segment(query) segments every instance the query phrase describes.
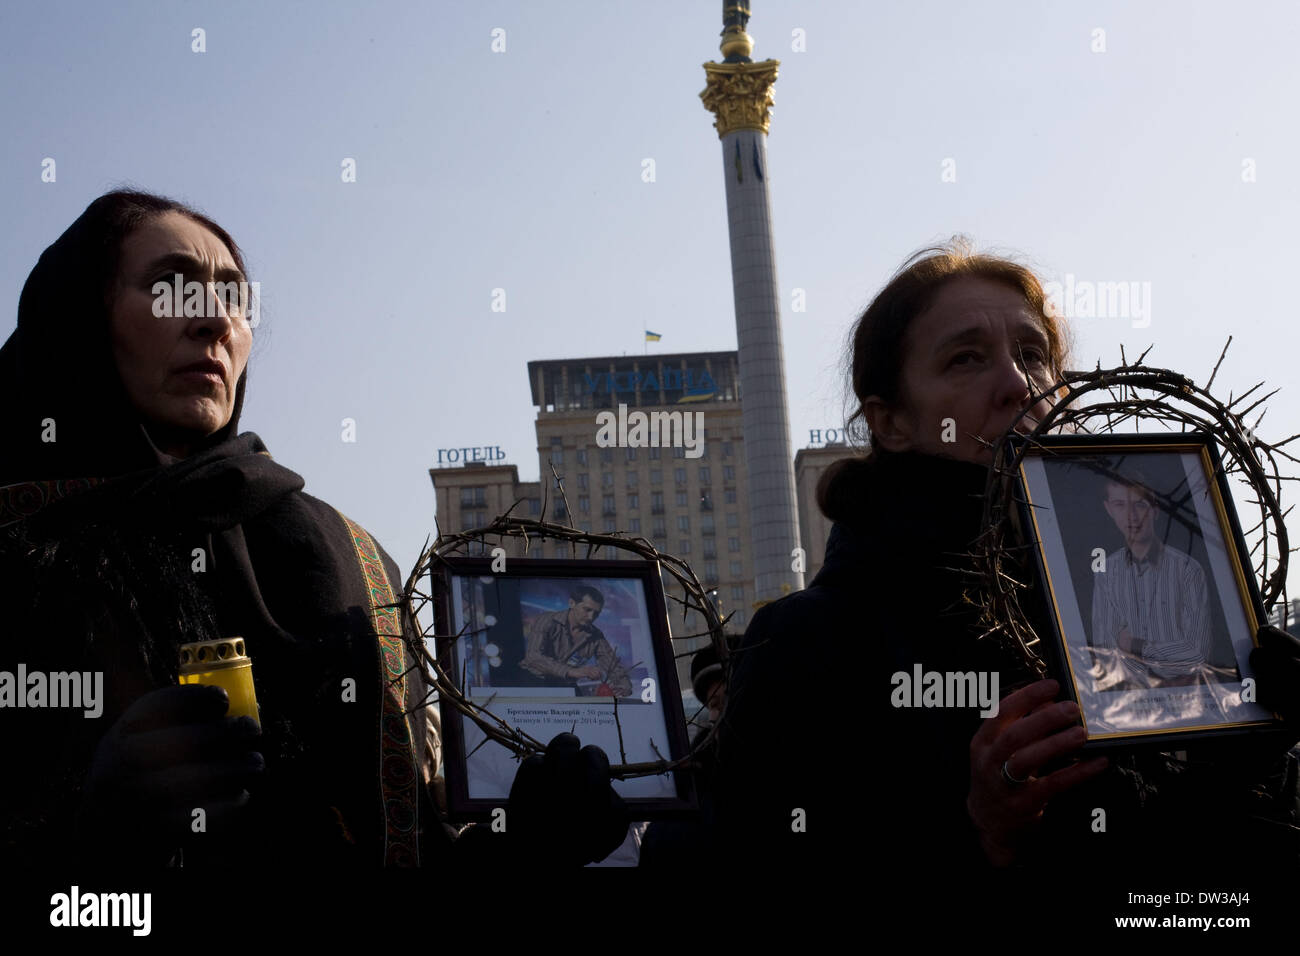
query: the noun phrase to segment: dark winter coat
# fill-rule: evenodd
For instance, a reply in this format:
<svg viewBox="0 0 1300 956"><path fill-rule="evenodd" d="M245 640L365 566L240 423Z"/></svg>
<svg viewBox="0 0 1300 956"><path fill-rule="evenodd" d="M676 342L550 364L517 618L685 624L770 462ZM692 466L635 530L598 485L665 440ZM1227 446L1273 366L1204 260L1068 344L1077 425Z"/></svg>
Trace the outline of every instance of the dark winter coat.
<svg viewBox="0 0 1300 956"><path fill-rule="evenodd" d="M303 478L271 460L258 436L248 432L172 464L124 476L57 498L69 483L14 485L0 492L0 670L103 672L103 715L92 719L75 710L5 710L3 765L23 770L9 781L2 798L5 850L27 858L89 859L132 852L128 835L89 829L81 813L87 770L100 738L137 697L176 681L180 642L242 635L252 661L263 732L258 747L267 765L244 825L186 849L186 866L225 862L416 864L422 822L438 840L443 833L428 805L419 765L426 743L426 722L418 709L426 690L405 649L397 612L375 608L401 591L400 569L361 528L303 490Z"/></svg>
<svg viewBox="0 0 1300 956"><path fill-rule="evenodd" d="M425 720L404 714L423 699L424 689L403 647L397 614L377 607L404 583L398 567L361 528L303 490L303 478L272 460L256 434L238 432L247 372L239 377L232 417L181 462L155 449L120 381L110 341L106 302L115 280L103 205L95 203L43 253L21 292L17 327L0 349L0 671L103 671L104 708L96 719L71 710L0 709L0 856L58 863L130 855L133 835L86 824L81 812L89 765L98 741L135 698L176 681L179 643L235 635L245 638L262 715L263 786L251 801L248 827L204 841L185 855L186 866L225 860L380 864L415 863L421 825L436 818L420 811L426 797L418 766L425 742Z"/></svg>
<svg viewBox="0 0 1300 956"><path fill-rule="evenodd" d="M705 814L729 861L816 867L862 864L885 871L988 867L967 809L971 739L982 723L977 709L893 707L895 673L998 671L1000 697L1036 678L1014 655L980 638L973 607L962 596L974 583L966 554L979 531L987 471L980 465L911 453L845 462L828 489L833 524L823 566L808 588L765 606L756 613L734 660L728 701L719 732L714 796ZM1152 753L1116 758L1104 775L1054 799L1022 864L1031 867L1065 860L1106 865L1159 860L1233 868L1295 868L1300 858L1295 757L1283 742L1238 740L1219 753L1192 753L1188 762ZM1092 828L1096 807L1108 811L1104 834Z"/></svg>

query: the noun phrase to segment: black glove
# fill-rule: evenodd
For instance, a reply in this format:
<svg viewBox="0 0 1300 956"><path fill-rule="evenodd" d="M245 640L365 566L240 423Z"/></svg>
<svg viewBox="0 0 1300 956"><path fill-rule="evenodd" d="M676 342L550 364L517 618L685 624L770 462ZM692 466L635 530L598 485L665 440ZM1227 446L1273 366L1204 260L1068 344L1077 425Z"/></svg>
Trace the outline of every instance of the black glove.
<svg viewBox="0 0 1300 956"><path fill-rule="evenodd" d="M136 700L102 738L93 757L79 823L84 842L95 849L91 856L110 854L118 861L159 865L192 836L193 809L204 809L208 834L230 823L248 803L248 790L265 766L257 749L258 724L249 717L226 717L229 696L223 688L203 685L178 685L155 690Z"/></svg>
<svg viewBox="0 0 1300 956"><path fill-rule="evenodd" d="M564 732L551 741L544 756L532 756L521 764L511 788L508 825L513 854L519 861L544 866L570 867L600 861L614 851L625 840L630 821L625 803L610 785L608 757L594 744L582 748L578 737Z"/></svg>
<svg viewBox="0 0 1300 956"><path fill-rule="evenodd" d="M1289 723L1300 724L1300 639L1270 624L1259 627L1256 637L1259 646L1251 650L1250 663L1256 674L1259 703L1273 710Z"/></svg>

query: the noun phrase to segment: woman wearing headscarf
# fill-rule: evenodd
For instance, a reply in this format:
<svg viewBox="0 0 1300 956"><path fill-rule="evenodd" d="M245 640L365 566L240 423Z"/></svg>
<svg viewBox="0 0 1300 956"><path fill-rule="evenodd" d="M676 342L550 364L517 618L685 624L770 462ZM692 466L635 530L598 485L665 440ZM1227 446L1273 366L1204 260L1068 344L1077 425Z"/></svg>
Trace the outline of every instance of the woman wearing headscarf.
<svg viewBox="0 0 1300 956"><path fill-rule="evenodd" d="M1295 867L1300 860L1300 806L1297 802L1295 732L1236 740L1177 759L1164 755L1079 759L1085 736L1075 704L1060 701L1057 682L1038 679L1021 658L983 635L976 608L966 597L976 579L970 556L981 525L991 445L1012 426L1026 431L1047 412L1049 397L1030 405L1067 367L1066 331L1046 307L1042 285L1023 265L954 245L920 252L891 279L858 320L852 335L852 386L871 437L870 453L838 461L822 476L818 504L833 522L823 566L806 589L757 611L734 661L728 700L716 737L716 766L707 819L725 858L766 865L819 867L840 862L878 866L887 873L968 871L999 867L1131 866L1144 863ZM1275 631L1253 658L1262 701L1295 719L1300 713L1300 644ZM984 708L926 708L897 679L936 672L1000 676Z"/></svg>
<svg viewBox="0 0 1300 956"><path fill-rule="evenodd" d="M403 584L397 565L359 524L303 490L304 479L274 460L256 433L238 431L254 328L248 298L235 292L248 277L239 248L219 224L177 203L139 192L114 192L98 198L40 258L21 294L17 328L0 352L0 672L85 675L84 695L103 682L94 708L34 707L30 681L0 714L5 770L3 847L22 858L190 865L271 860L296 866L313 864L414 865L451 853L453 832L442 824L424 783L437 765L437 725L405 640L418 632L393 604ZM181 643L241 636L251 660L261 720L228 716L224 690L177 683ZM570 738L551 745L566 762L600 762ZM607 786L585 792L606 810ZM596 853L609 841L589 828Z"/></svg>

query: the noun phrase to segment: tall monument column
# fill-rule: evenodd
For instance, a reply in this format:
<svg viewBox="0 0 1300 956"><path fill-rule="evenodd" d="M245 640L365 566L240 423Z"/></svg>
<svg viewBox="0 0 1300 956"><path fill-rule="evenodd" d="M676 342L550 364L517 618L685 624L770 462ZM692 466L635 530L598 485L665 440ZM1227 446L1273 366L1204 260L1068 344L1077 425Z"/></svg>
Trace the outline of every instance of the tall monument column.
<svg viewBox="0 0 1300 956"><path fill-rule="evenodd" d="M707 87L700 95L705 107L713 113L722 148L737 332L752 545L756 571L756 598L761 603L803 587L803 572L792 570L794 549L800 544L780 327L779 300L769 198L765 140L769 125L778 60L751 61L753 42L745 30L749 17L749 0L723 0L722 62L706 62Z"/></svg>

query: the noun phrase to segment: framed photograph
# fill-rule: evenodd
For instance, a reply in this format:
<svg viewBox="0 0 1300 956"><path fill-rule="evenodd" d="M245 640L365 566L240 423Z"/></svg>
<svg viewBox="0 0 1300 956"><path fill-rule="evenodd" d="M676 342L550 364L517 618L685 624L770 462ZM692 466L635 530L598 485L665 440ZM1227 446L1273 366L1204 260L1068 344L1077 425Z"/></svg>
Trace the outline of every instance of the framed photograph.
<svg viewBox="0 0 1300 956"><path fill-rule="evenodd" d="M675 760L688 754L689 745L657 562L510 559L507 570L494 574L490 558L450 558L432 583L439 633L458 636L438 649L441 666L458 681L466 697L544 744L565 731L604 749L612 764ZM457 820L487 820L494 808L506 806L519 761L451 705L442 706L448 811ZM613 785L628 804L634 821L676 817L696 807L688 773L670 773L614 781Z"/></svg>
<svg viewBox="0 0 1300 956"><path fill-rule="evenodd" d="M1255 702L1249 656L1262 615L1260 597L1218 454L1208 434L1050 436L1027 448L1020 470L1023 523L1036 547L1038 570L1054 632L1053 648L1062 685L1079 704L1090 747L1164 743L1196 737L1243 733L1277 724L1275 714Z"/></svg>

